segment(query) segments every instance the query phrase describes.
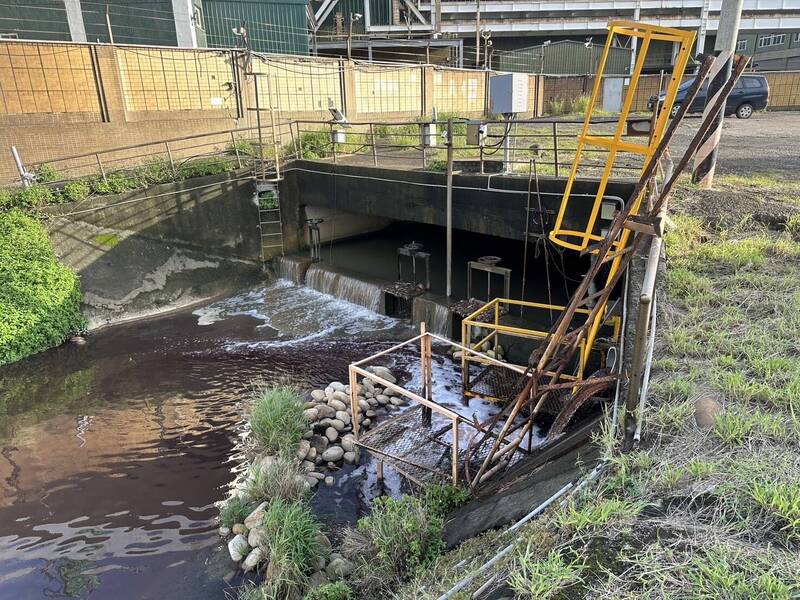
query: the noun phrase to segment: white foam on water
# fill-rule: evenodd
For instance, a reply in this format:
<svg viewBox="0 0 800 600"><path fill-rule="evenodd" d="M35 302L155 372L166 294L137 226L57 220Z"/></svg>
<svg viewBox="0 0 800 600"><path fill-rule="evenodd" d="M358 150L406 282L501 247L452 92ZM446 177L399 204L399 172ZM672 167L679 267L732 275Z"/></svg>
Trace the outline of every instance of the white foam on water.
<svg viewBox="0 0 800 600"><path fill-rule="evenodd" d="M270 346L292 344L337 336L350 337L361 333L390 330L401 325L400 321L374 312L368 309L291 282L282 279L265 287L253 290L212 303L193 312L198 318L198 325L208 325L235 316L248 316L261 321L260 327L270 327L276 334L273 339L254 342L233 342L228 346Z"/></svg>

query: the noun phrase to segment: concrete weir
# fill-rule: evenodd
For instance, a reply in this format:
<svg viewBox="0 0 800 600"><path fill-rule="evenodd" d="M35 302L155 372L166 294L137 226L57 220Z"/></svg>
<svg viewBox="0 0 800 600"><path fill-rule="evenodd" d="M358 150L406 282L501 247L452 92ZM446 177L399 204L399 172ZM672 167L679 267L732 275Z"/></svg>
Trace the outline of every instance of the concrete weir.
<svg viewBox="0 0 800 600"><path fill-rule="evenodd" d="M386 314L386 295L385 288L387 282L371 281L361 276L356 276L343 269L320 263L314 263L307 269L305 281L307 286L318 291L367 308L381 314Z"/></svg>

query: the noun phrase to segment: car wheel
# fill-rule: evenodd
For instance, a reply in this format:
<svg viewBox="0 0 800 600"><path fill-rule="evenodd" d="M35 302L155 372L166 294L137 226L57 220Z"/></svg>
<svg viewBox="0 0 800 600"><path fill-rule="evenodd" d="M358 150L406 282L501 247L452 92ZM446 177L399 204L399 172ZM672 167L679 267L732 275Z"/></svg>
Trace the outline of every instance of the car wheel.
<svg viewBox="0 0 800 600"><path fill-rule="evenodd" d="M736 113L737 118L742 119L747 119L751 117L753 113L753 106L748 103L743 103L737 108Z"/></svg>
<svg viewBox="0 0 800 600"><path fill-rule="evenodd" d="M679 103L674 103L670 113L670 117L673 118L677 116L679 109L680 111L681 104Z"/></svg>

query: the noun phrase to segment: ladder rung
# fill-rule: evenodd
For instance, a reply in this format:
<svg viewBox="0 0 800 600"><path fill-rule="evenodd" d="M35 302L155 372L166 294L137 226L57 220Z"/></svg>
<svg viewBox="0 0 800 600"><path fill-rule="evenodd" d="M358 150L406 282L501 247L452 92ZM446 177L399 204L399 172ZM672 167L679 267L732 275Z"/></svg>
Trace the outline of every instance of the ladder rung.
<svg viewBox="0 0 800 600"><path fill-rule="evenodd" d="M263 232L261 237L278 236L282 236L282 232L278 232L276 233L271 233L263 234Z"/></svg>
<svg viewBox="0 0 800 600"><path fill-rule="evenodd" d="M276 248L283 248L283 246L282 244L279 244L275 245L262 245L262 251L263 249Z"/></svg>
<svg viewBox="0 0 800 600"><path fill-rule="evenodd" d="M259 208L259 211L262 212L269 212L280 211L280 208L278 207L274 208Z"/></svg>
<svg viewBox="0 0 800 600"><path fill-rule="evenodd" d="M261 221L261 225L264 225L281 223L281 221L279 220L275 220L273 221Z"/></svg>

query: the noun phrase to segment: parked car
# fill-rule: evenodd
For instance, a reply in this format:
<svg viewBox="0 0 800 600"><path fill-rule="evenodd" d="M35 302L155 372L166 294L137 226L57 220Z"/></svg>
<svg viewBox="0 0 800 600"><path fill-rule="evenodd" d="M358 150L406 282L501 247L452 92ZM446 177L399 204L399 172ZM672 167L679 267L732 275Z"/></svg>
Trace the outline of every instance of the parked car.
<svg viewBox="0 0 800 600"><path fill-rule="evenodd" d="M727 99L725 107L725 115L735 114L739 119L748 119L755 110L761 110L766 108L768 104L769 88L768 82L764 76L747 74L740 77ZM706 80L689 108L688 113L699 113L703 111L706 103L708 87L708 81ZM671 116L675 117L693 81L689 80L679 86L677 95L671 111ZM657 96L652 96L648 102L648 109L652 111ZM665 98L665 92L659 94L659 101L663 102Z"/></svg>

